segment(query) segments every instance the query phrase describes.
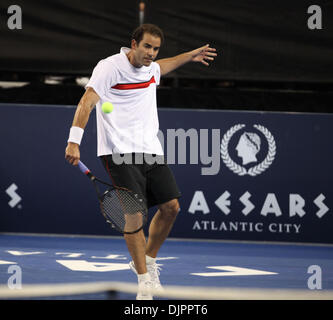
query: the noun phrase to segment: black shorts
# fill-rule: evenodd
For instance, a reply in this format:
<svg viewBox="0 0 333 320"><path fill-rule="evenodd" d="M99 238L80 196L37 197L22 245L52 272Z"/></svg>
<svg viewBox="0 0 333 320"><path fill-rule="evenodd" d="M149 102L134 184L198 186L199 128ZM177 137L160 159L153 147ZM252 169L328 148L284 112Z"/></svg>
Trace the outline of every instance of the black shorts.
<svg viewBox="0 0 333 320"><path fill-rule="evenodd" d="M179 198L181 195L174 176L168 165L165 163L161 164L161 161L150 164L145 161L138 162L135 154L126 154L123 156L132 158L132 164L124 163L119 164L119 154L117 159L112 155L102 156L100 157L113 185L126 188L136 193L145 201L148 208L165 203L173 199ZM141 153L141 159L145 159Z"/></svg>

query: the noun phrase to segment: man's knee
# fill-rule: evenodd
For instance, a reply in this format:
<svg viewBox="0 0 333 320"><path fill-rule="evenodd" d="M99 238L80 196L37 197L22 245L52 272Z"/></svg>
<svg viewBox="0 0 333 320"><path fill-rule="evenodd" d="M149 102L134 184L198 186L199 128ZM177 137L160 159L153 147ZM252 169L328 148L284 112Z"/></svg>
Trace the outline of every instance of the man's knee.
<svg viewBox="0 0 333 320"><path fill-rule="evenodd" d="M171 217L176 217L179 211L180 211L180 207L179 203L177 199L173 199L173 200L167 202L159 206L159 208L163 215L165 215Z"/></svg>

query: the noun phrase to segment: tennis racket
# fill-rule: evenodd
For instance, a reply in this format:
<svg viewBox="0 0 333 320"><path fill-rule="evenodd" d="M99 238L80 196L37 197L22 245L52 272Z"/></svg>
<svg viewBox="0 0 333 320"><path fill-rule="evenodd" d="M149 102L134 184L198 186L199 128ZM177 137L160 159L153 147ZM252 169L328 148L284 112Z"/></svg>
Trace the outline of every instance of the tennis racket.
<svg viewBox="0 0 333 320"><path fill-rule="evenodd" d="M81 172L85 174L93 183L96 190L101 210L101 211L107 222L120 232L126 234L132 234L141 230L147 222L148 210L143 200L138 198L138 195L133 193L132 191L125 188L114 186L95 177L87 167L79 160L78 167ZM108 188L105 192L101 193L99 188L98 183Z"/></svg>

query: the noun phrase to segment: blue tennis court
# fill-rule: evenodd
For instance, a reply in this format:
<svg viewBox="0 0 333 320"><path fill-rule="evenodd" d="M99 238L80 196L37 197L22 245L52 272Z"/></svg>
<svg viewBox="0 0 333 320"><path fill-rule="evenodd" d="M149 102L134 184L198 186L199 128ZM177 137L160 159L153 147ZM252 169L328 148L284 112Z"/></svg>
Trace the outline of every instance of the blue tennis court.
<svg viewBox="0 0 333 320"><path fill-rule="evenodd" d="M211 241L167 240L161 249L158 262L162 268L160 278L163 285L215 287L255 288L270 289L295 289L310 290L308 286L309 278L314 275L308 272L310 267L314 266L321 271L321 290L333 290L333 247L329 245L315 245L258 243ZM137 279L128 266L130 259L125 242L122 238L107 237L61 236L42 235L17 235L1 234L0 239L0 285L6 285L12 275L9 268L14 265L19 266L22 271L22 286L29 284L49 284L109 281L116 281L136 283ZM105 293L72 296L50 297L46 299L106 299L111 298ZM120 299L135 299L135 295L120 292L113 298Z"/></svg>

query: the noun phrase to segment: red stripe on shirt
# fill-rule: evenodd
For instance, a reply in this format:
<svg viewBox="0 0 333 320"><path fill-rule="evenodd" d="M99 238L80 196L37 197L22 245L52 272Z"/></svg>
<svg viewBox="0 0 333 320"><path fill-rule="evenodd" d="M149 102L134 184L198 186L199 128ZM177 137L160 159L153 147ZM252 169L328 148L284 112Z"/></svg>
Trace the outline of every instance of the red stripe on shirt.
<svg viewBox="0 0 333 320"><path fill-rule="evenodd" d="M154 76L152 76L152 77L149 81L140 83L130 84L118 84L112 87L112 89L124 90L139 89L146 88L150 86L150 84L155 83L156 83Z"/></svg>

